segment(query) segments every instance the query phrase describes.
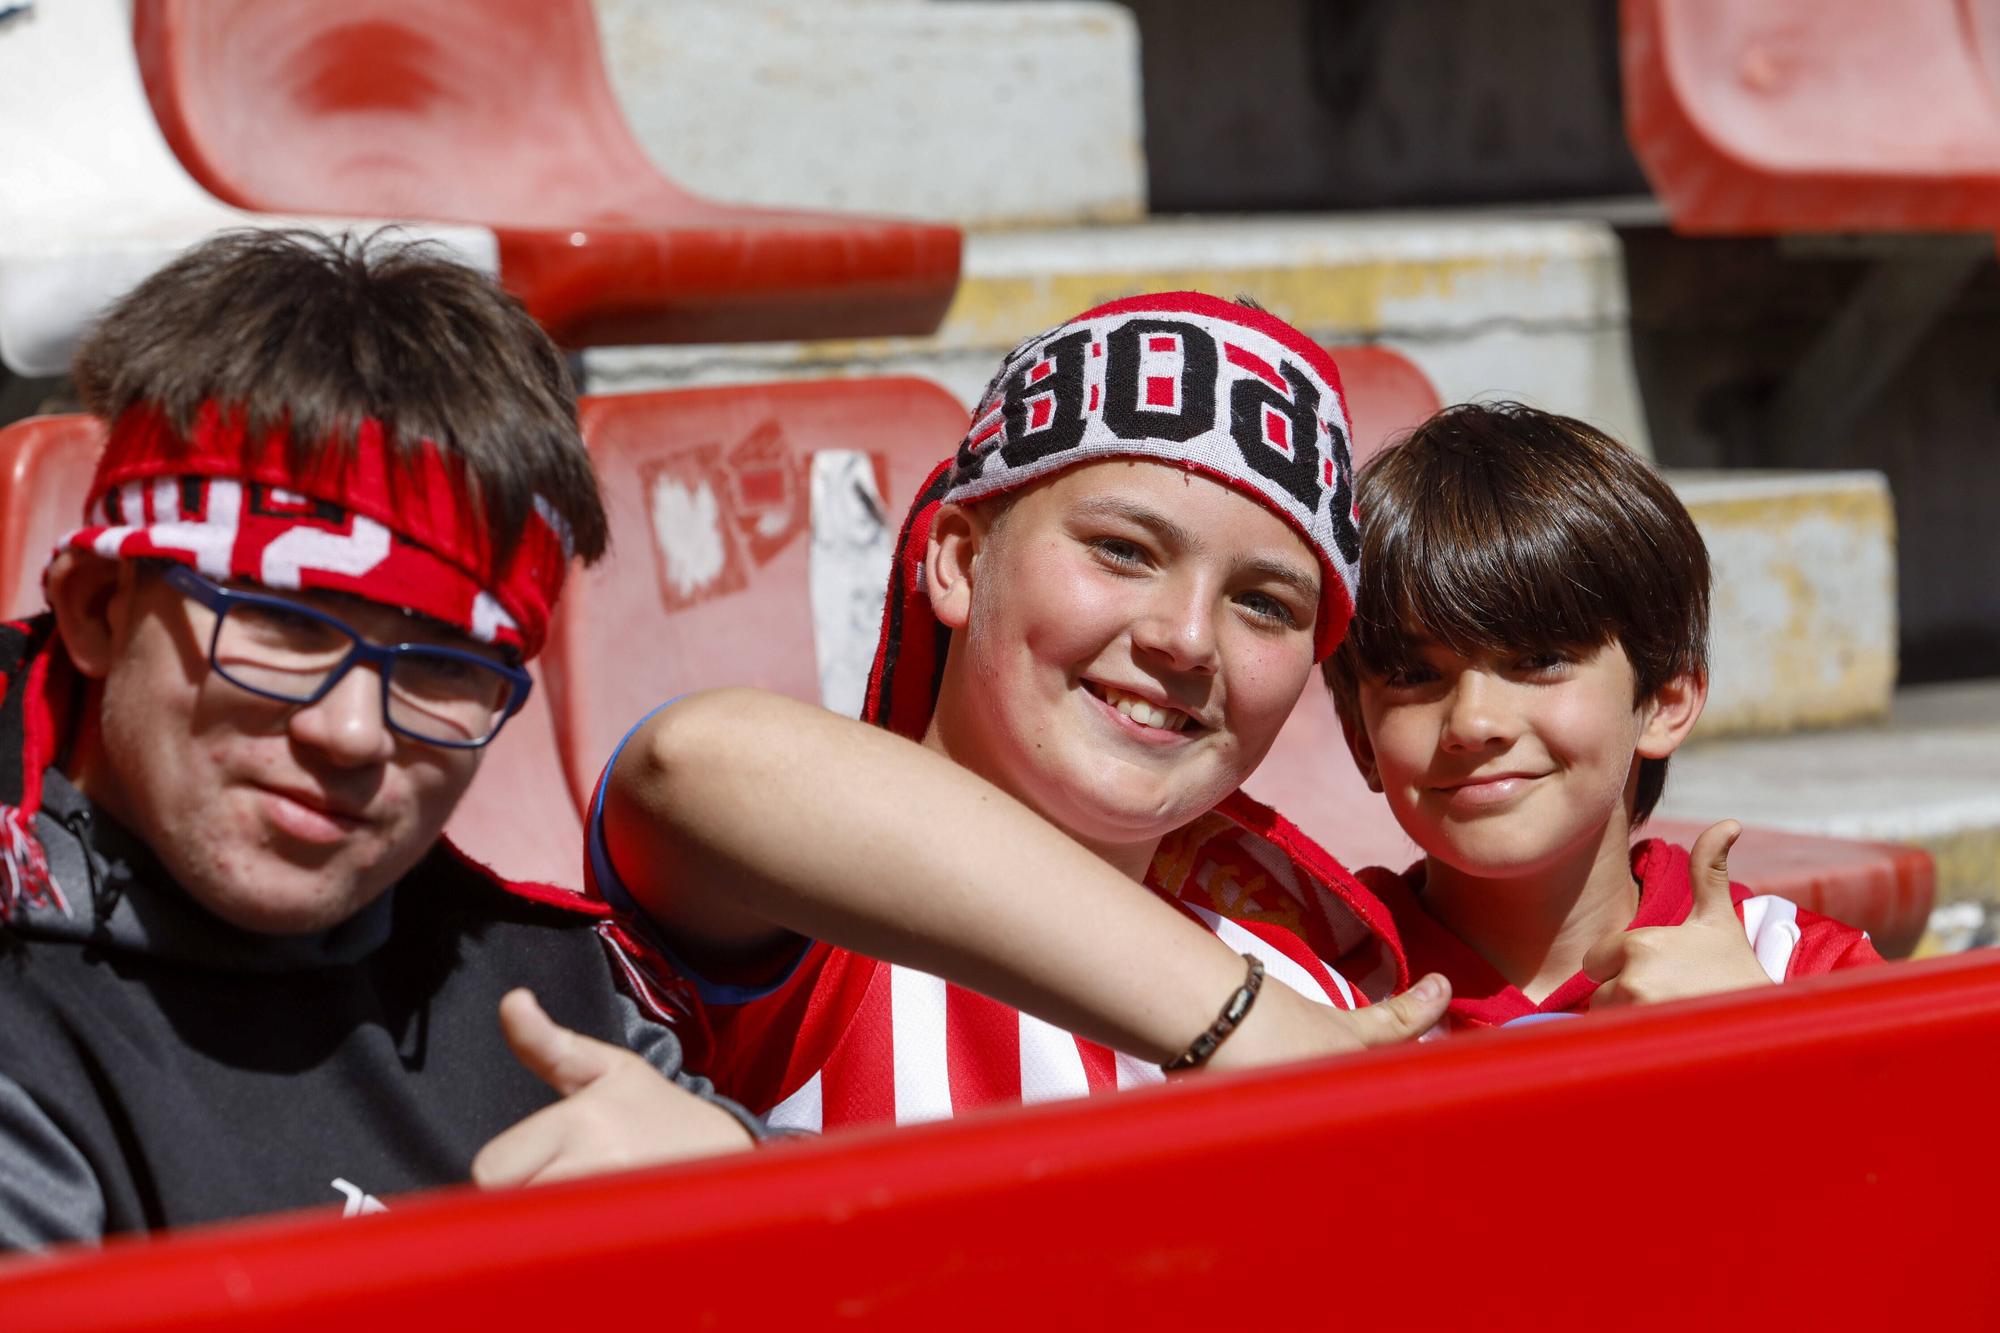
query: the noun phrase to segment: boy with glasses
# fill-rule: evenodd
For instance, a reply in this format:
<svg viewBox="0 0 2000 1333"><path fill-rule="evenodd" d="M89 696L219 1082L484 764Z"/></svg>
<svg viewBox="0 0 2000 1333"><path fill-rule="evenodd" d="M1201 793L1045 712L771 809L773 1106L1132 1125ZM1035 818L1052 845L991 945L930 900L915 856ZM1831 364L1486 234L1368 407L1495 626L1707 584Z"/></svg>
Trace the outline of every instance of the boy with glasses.
<svg viewBox="0 0 2000 1333"><path fill-rule="evenodd" d="M392 1192L465 1180L480 1146L588 1082L577 1058L635 1065L659 1088L661 1153L745 1146L755 1126L684 1076L666 996L611 914L567 892L502 883L439 838L489 742L529 695L523 663L539 649L570 559L601 554L606 525L561 356L514 302L482 277L409 246L247 233L199 246L114 307L80 351L74 371L85 402L110 427L82 528L64 541L44 579L51 613L0 628L0 1149L0 1245L31 1246L323 1203L368 1213ZM518 997L495 1022L503 993L530 986L569 1033Z"/></svg>

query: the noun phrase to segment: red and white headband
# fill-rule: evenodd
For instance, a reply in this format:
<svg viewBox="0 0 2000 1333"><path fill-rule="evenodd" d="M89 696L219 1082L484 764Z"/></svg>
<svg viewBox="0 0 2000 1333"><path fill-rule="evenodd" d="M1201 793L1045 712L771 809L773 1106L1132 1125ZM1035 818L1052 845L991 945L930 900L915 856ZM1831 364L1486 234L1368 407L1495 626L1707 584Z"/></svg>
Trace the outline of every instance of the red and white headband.
<svg viewBox="0 0 2000 1333"><path fill-rule="evenodd" d="M938 505L980 500L1031 484L1073 466L1108 458L1143 458L1202 473L1261 502L1293 527L1317 556L1323 577L1313 645L1318 659L1331 654L1347 631L1356 594L1360 541L1353 492L1349 419L1337 369L1325 350L1273 315L1201 293L1177 292L1130 298L1098 307L1020 345L989 384L956 455L938 468L914 504L899 538L884 624L863 716L903 733L920 737L934 705L946 637L931 612L922 576L924 550Z"/></svg>
<svg viewBox="0 0 2000 1333"><path fill-rule="evenodd" d="M1349 420L1337 370L1325 350L1273 315L1204 294L1179 292L1129 298L1095 308L1025 343L1011 354L986 391L955 461L945 501L978 501L1082 463L1110 457L1142 457L1200 471L1256 498L1292 525L1314 551L1324 570L1316 655L1328 656L1344 634L1355 598L1360 544L1353 495Z"/></svg>
<svg viewBox="0 0 2000 1333"><path fill-rule="evenodd" d="M506 564L497 566L492 533L474 517L460 468L427 440L409 461L397 457L380 421L364 420L351 450L328 446L300 470L291 461L287 430L251 437L238 413L204 403L191 434L182 438L158 412L135 408L114 424L91 486L83 526L59 545L118 558L164 557L216 579L247 578L274 590L330 590L413 611L459 629L477 641L513 647L526 659L539 652L571 557L567 533L559 517L539 497Z"/></svg>

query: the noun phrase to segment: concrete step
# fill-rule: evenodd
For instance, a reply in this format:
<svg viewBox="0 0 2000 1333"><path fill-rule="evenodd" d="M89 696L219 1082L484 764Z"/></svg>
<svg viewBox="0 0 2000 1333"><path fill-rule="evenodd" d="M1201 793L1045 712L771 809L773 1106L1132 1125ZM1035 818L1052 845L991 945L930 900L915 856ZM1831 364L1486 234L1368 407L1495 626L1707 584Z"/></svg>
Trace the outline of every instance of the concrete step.
<svg viewBox="0 0 2000 1333"><path fill-rule="evenodd" d="M1224 295L1247 294L1326 343L1381 342L1411 357L1448 400L1510 396L1587 418L1650 455L1630 358L1625 280L1617 235L1599 220L1437 210L1426 213L1154 220L1128 225L969 233L960 288L942 327L932 338L694 347L593 349L584 356L592 390L606 392L801 376L915 374L938 380L970 406L1005 353L1021 339L1102 301L1141 291L1192 288Z"/></svg>
<svg viewBox="0 0 2000 1333"><path fill-rule="evenodd" d="M1897 666L1896 553L1892 499L1884 476L1874 472L1671 472L1668 478L1698 524L1709 550L1712 572L1710 697L1696 734L1699 739L1879 722L1889 716Z"/></svg>
<svg viewBox="0 0 2000 1333"><path fill-rule="evenodd" d="M1919 953L1992 942L2000 915L2000 680L1907 687L1896 691L1887 718L1873 725L1781 736L1697 741L1675 756L1660 813L1665 817L1704 822L1726 817L1789 831L1918 844L1936 860L1938 910L1933 914L1931 936Z"/></svg>

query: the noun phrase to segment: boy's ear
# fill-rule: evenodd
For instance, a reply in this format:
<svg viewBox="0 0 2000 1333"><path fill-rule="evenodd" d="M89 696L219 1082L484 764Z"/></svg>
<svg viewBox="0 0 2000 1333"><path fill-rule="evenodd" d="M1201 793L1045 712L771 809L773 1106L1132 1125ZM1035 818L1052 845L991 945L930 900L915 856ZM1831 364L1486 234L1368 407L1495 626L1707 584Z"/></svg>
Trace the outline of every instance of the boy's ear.
<svg viewBox="0 0 2000 1333"><path fill-rule="evenodd" d="M1688 672L1672 677L1641 705L1645 718L1637 748L1638 755L1643 758L1662 759L1671 756L1692 730L1704 707L1708 690L1705 672Z"/></svg>
<svg viewBox="0 0 2000 1333"><path fill-rule="evenodd" d="M965 506L949 503L941 505L932 524L925 555L925 578L934 613L942 624L955 631L964 629L970 618L973 575L978 554L987 537L987 527L979 514Z"/></svg>
<svg viewBox="0 0 2000 1333"><path fill-rule="evenodd" d="M1343 735L1356 765L1370 790L1379 794L1384 790L1380 777L1372 744L1365 727L1349 716L1348 709L1336 708Z"/></svg>
<svg viewBox="0 0 2000 1333"><path fill-rule="evenodd" d="M55 555L44 576L46 597L56 619L57 631L71 660L86 677L102 680L108 673L124 639L125 626L131 614L135 580L131 563L79 550L65 550Z"/></svg>

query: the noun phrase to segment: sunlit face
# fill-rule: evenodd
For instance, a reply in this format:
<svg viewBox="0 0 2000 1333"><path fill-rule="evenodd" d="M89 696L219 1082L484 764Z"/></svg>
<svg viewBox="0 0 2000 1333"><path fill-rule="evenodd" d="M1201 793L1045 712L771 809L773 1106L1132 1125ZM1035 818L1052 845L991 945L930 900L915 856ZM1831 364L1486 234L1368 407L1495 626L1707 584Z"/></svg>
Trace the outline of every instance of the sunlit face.
<svg viewBox="0 0 2000 1333"><path fill-rule="evenodd" d="M323 699L305 707L259 698L211 671L206 652L214 616L151 573L126 567L113 598L112 660L103 681L100 754L78 779L88 794L146 842L174 879L208 910L237 926L264 933L289 934L326 929L353 916L397 880L432 846L477 769L480 751L437 748L396 734L383 723L380 678L371 668L355 668ZM382 606L338 595L302 593L296 599L335 615L375 642L431 642L471 648L469 640Z"/></svg>
<svg viewBox="0 0 2000 1333"><path fill-rule="evenodd" d="M1159 837L1220 802L1258 765L1288 716L1311 670L1321 568L1301 536L1263 505L1206 477L1152 462L1116 460L1074 467L1021 493L1000 520L974 509L964 515L972 551L967 587L933 600L941 618L956 631L934 731L951 754L1091 845L1136 845Z"/></svg>
<svg viewBox="0 0 2000 1333"><path fill-rule="evenodd" d="M1669 750L1652 701L1634 704L1635 676L1626 654L1616 642L1571 658L1482 654L1468 660L1434 641L1419 640L1413 666L1383 678L1363 676L1358 687L1365 735L1356 737L1356 760L1385 796L1402 826L1427 854L1471 876L1493 879L1535 875L1576 854L1595 849L1610 829L1622 841L1639 755Z"/></svg>

